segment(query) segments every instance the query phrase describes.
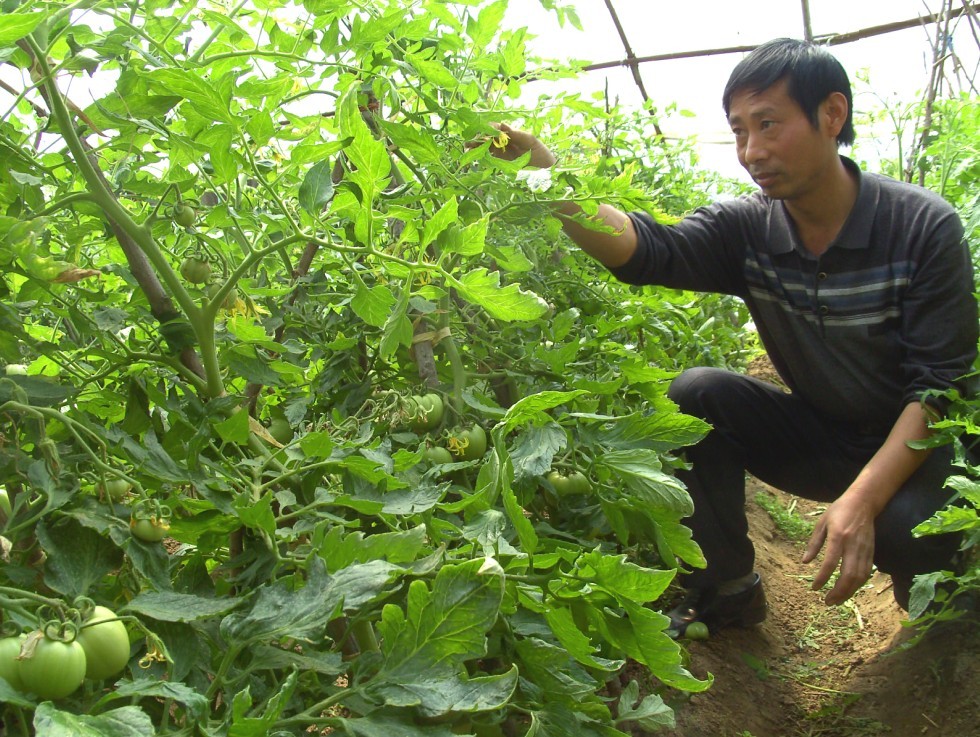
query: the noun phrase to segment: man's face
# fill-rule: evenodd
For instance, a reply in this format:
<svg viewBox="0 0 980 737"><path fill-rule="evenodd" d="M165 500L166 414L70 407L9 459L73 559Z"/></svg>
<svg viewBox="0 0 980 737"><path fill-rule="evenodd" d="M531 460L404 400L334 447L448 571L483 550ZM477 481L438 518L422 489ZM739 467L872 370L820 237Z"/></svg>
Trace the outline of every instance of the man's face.
<svg viewBox="0 0 980 737"><path fill-rule="evenodd" d="M728 119L736 139L736 149L739 162L749 173L765 194L775 199L793 200L809 193L816 187L820 176L829 162L837 160L836 139L825 131L815 129L800 106L788 95L786 81L782 80L762 91L740 91L732 96Z"/></svg>

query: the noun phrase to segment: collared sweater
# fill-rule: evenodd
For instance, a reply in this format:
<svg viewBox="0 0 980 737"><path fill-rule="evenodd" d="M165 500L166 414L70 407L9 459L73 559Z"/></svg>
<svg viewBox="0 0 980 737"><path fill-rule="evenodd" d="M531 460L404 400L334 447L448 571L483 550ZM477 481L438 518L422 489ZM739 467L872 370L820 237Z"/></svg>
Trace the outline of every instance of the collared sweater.
<svg viewBox="0 0 980 737"><path fill-rule="evenodd" d="M842 157L847 168L859 177L859 192L853 208L835 241L818 257L805 250L783 203L758 193L700 208L674 226L659 225L646 213L629 214L638 235L638 248L628 263L611 271L619 280L636 285L653 284L688 290L736 295L745 301L773 364L788 388L832 420L888 431L906 404L919 401L928 390L972 391L972 384L960 380L972 370L977 354L979 321L971 260L960 220L953 208L935 193L879 175L860 172L854 162ZM928 399L942 411L945 403Z"/></svg>

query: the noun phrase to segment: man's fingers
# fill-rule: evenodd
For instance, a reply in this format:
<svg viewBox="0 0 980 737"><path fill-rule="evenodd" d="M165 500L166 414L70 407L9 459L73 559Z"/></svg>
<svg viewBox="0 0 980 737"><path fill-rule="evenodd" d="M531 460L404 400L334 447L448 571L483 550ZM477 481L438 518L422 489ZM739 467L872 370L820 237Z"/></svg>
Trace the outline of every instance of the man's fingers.
<svg viewBox="0 0 980 737"><path fill-rule="evenodd" d="M826 534L825 526L823 522L823 517L817 523L807 545L802 559L802 563L808 563L814 560L822 547L824 543Z"/></svg>

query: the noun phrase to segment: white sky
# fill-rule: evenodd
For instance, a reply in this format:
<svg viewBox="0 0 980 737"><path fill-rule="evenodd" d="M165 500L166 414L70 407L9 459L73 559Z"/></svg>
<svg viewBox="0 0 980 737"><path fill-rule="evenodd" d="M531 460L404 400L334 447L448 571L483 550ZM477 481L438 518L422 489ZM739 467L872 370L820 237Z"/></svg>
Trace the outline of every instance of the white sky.
<svg viewBox="0 0 980 737"><path fill-rule="evenodd" d="M755 44L780 36L803 37L803 16L801 0L687 0L612 0L635 54L640 57L682 51ZM703 164L749 181L737 163L720 101L725 81L740 55L728 55L646 63L640 67L646 91L660 109L673 102L695 114L693 118L677 116L659 121L666 135L698 135ZM846 68L854 86L856 111L877 104L872 91L884 98L908 103L918 99L928 82L931 51L928 40L936 27L929 25L834 47L830 49ZM585 31L559 27L553 13L533 0L511 0L506 23L527 27L536 38L528 45L531 54L551 59L579 59L595 63L624 59L625 51L603 0L573 0ZM942 0L809 0L813 34L845 33L939 11ZM606 81L624 104L639 104L642 99L628 69L622 67L583 74L581 79L559 83L564 90L588 93L602 89ZM975 74L978 48L963 18L954 37L956 50L965 55L966 68ZM547 90L542 81L527 85L524 102ZM860 70L868 74L872 88L857 82L855 77ZM864 132L858 128L859 147ZM867 157L871 151L858 149Z"/></svg>

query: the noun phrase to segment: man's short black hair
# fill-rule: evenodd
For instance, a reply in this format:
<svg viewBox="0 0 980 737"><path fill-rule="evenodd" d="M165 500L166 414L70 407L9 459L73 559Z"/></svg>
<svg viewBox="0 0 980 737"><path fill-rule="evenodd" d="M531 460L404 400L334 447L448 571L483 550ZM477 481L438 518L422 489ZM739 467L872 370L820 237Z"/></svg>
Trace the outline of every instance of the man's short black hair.
<svg viewBox="0 0 980 737"><path fill-rule="evenodd" d="M824 48L805 41L782 38L770 41L756 48L735 67L724 90L723 105L726 115L729 115L732 98L736 93L744 91L760 92L785 79L789 95L802 109L814 127L819 128L818 107L832 92L839 92L845 95L848 106L847 118L837 138L838 145L851 145L854 141L852 94L848 76L840 62Z"/></svg>

